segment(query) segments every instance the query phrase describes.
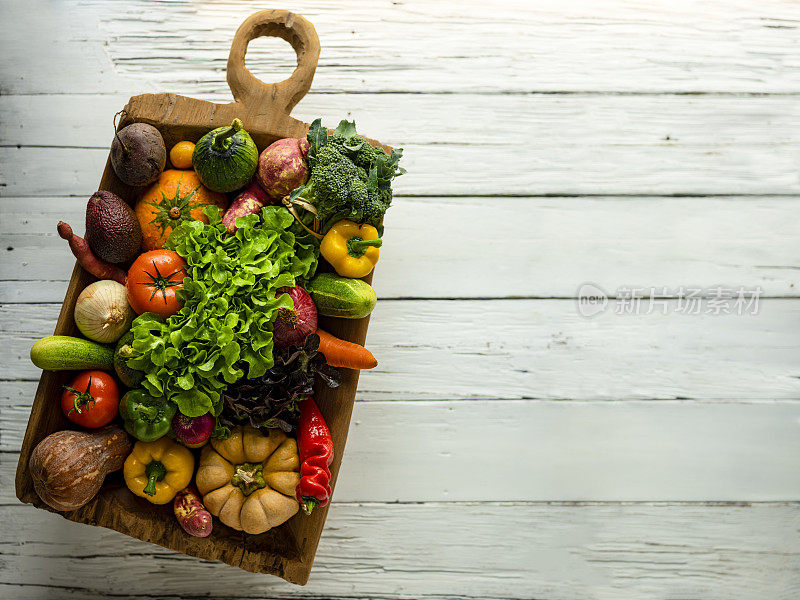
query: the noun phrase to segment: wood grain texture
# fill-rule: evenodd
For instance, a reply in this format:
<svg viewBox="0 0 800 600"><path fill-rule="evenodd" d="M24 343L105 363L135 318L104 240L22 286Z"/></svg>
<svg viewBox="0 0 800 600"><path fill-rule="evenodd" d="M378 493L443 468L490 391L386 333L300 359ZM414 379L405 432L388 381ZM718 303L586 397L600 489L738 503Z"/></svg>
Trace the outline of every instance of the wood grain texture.
<svg viewBox="0 0 800 600"><path fill-rule="evenodd" d="M19 506L4 508L4 515L15 524L0 531L5 572L14 577L0 584L0 593L18 600L89 600L118 597L121 589L129 599L151 598L154 584L160 600L206 597L233 599L293 598L458 599L471 598L593 598L609 600L624 598L702 598L706 600L750 600L754 598L793 600L800 592L800 558L795 535L800 523L800 507L796 504L736 505L709 506L662 504L607 505L591 504L348 504L334 503L310 583L301 589L262 575L247 574L218 563L194 559L99 528L76 525L46 513Z"/></svg>
<svg viewBox="0 0 800 600"><path fill-rule="evenodd" d="M580 316L573 300L415 301L382 301L373 312L367 345L379 359L379 366L362 374L357 397L364 400L545 399L563 400L690 399L796 400L800 394L800 379L796 358L800 352L796 327L800 320L800 303L790 299L761 300L758 315L692 315L675 312L675 300L667 303L668 314L661 314L661 304L652 315L616 314L614 309L591 319ZM51 333L59 305L42 304L33 308L29 305L0 306L0 361L15 374L14 379L38 380L40 371L30 363L28 355L33 341Z"/></svg>
<svg viewBox="0 0 800 600"><path fill-rule="evenodd" d="M715 491L749 495L793 465L797 387L797 310L780 300L753 318L632 317L579 321L571 301L448 301L452 297L574 296L576 284L589 279L611 290L620 285L761 285L768 295L797 295L796 230L799 8L790 2L729 0L714 3L526 2L458 2L297 1L290 6L316 23L324 50L312 93L293 111L299 119L354 117L362 129L405 148L412 174L397 180L401 194L435 196L399 199L388 218L394 220L375 285L382 296L440 298L434 302L382 302L369 336L384 371L366 375L342 477L309 587L299 590L278 581L176 554L102 529L80 526L15 503L10 490L16 456L0 453L0 509L7 524L0 536L0 598L151 598L154 583L163 599L288 597L625 599L630 598L793 599L798 596L798 504L741 506L503 503L495 496L524 488L486 485L472 476L465 498L485 493L489 503L425 502L408 490L409 504L336 502L343 493L362 501L376 485L388 500L399 496L385 470L409 452L415 489L432 489L443 500L448 465L463 465L478 452L460 433L507 450L522 439L478 427L479 420L508 422L512 432L549 425L532 465L542 471L551 457L589 485L608 470L622 490L632 490L626 472L651 493L666 481L634 464L636 455L651 456L678 482L686 475L669 456L678 456ZM230 40L242 17L265 6L256 2L138 1L111 6L108 0L29 1L0 7L0 238L0 302L59 303L71 263L50 232L55 219L77 214L105 164L111 115L134 93L172 91L228 103L224 68ZM33 338L52 332L54 305L0 308L0 360L6 377L36 378L21 365ZM0 380L0 451L17 449L35 383ZM289 74L297 62L289 46L251 44L246 66L265 81ZM667 436L675 432L711 451L734 448L731 454L690 457ZM767 193L782 197L656 198L648 196ZM532 198L538 194L630 194L630 198ZM759 468L741 450L776 447ZM424 240L432 222L464 233ZM410 450L394 420L429 445ZM548 471L540 493L570 491ZM596 441L609 464L592 463L586 440ZM496 241L499 229L514 236L517 254ZM372 435L395 452L376 459ZM488 153L497 158L489 175L483 167ZM454 246L463 254L462 262L449 257ZM651 402L674 397L701 401ZM555 402L510 398L558 398Z"/></svg>
<svg viewBox="0 0 800 600"><path fill-rule="evenodd" d="M702 147L713 154L748 152L748 146L768 147L773 151L787 145L797 145L800 137L796 129L800 116L797 97L791 95L733 96L549 94L487 96L475 93L461 94L450 102L435 94L391 93L328 94L311 92L296 107L292 113L308 123L320 116L334 124L344 117L355 119L361 130L379 133L382 140L394 144L444 145L457 152L461 145L484 146L490 151L502 151L504 144L524 145L535 159L537 148L559 147L574 151L581 147L606 147L606 152L622 152L627 147L648 147L652 153L672 151L676 161L682 153L698 158ZM0 109L4 116L4 126L0 130L0 146L24 145L106 149L113 134L112 116L129 98L123 94L0 95ZM228 92L201 95L204 100L220 103L231 101ZM52 116L54 122L49 126L34 115L44 113ZM470 123L480 124L466 136L463 125ZM584 161L579 170L595 168L592 161ZM581 155L575 152L571 157L577 161ZM649 159L661 160L657 153Z"/></svg>
<svg viewBox="0 0 800 600"><path fill-rule="evenodd" d="M324 47L314 86L317 91L342 92L387 91L517 93L536 91L796 93L800 88L800 75L796 67L796 49L800 39L796 24L800 11L795 4L772 0L756 3L740 0L712 3L627 3L621 0L599 3L588 0L572 0L569 5L519 0L493 2L489 12L482 1L446 2L357 0L332 6L321 0L297 0L290 8L314 22ZM41 0L7 4L1 30L9 50L0 55L0 71L13 74L4 81L4 93L108 92L178 91L192 95L217 91L225 87L225 63L232 34L246 16L266 6L257 0L199 3L138 0L110 10L108 0L70 1L54 6ZM256 72L289 74L295 63L289 47L277 55L274 46L252 54L247 65ZM28 32L14 25L21 18L29 20Z"/></svg>
<svg viewBox="0 0 800 600"><path fill-rule="evenodd" d="M531 501L749 501L794 500L800 497L800 401L744 402L680 402L672 401L574 402L489 400L485 401L357 402L335 499L344 502ZM29 384L0 382L0 425L1 451L18 449L34 387Z"/></svg>
<svg viewBox="0 0 800 600"><path fill-rule="evenodd" d="M296 105L308 92L312 84L320 53L320 43L315 29L303 16L284 10L262 10L249 15L238 28L232 42L226 69L227 82L235 101L249 109L248 120L252 121L258 117L276 119L274 115L288 116ZM291 75L284 80L276 79L263 81L252 74L245 65L249 43L260 37L276 37L287 41L296 53L297 64Z"/></svg>
<svg viewBox="0 0 800 600"><path fill-rule="evenodd" d="M782 194L798 192L797 157L800 152L800 110L794 96L739 97L695 96L509 96L459 95L456 103L435 95L387 94L332 95L318 94L301 103L294 113L307 122L321 116L332 125L345 115L356 120L360 129L387 143L405 148L404 160L410 173L394 182L398 195L605 194ZM0 97L0 108L8 111L9 126L3 128L0 152L0 179L6 183L4 196L89 195L112 134L112 116L124 102L111 104L118 96L65 96ZM52 131L30 116L29 106L53 115L58 124ZM227 98L216 94L209 99L226 103ZM464 129L478 123L466 139Z"/></svg>
<svg viewBox="0 0 800 600"><path fill-rule="evenodd" d="M622 286L665 286L669 295L682 286L721 285L731 289L760 287L765 296L796 297L800 294L800 242L794 217L800 210L800 199L783 197L667 198L533 198L397 198L386 218L387 232L381 252L381 266L373 283L380 299L421 298L575 297L580 284L591 280L611 292ZM86 198L77 197L6 198L0 199L0 302L59 302L63 297L73 260L66 243L55 234L55 223L64 219L82 234ZM431 224L446 223L431 235Z"/></svg>

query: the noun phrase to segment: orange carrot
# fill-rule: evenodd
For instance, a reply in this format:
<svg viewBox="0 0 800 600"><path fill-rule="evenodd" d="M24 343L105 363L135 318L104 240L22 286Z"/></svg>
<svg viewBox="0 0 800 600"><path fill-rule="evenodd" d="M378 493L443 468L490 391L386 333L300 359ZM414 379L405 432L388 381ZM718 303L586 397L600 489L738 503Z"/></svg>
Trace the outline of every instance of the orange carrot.
<svg viewBox="0 0 800 600"><path fill-rule="evenodd" d="M339 339L331 334L317 328L315 333L320 337L319 350L325 357L326 361L330 366L354 369L370 369L377 366L377 361L369 350L360 345Z"/></svg>

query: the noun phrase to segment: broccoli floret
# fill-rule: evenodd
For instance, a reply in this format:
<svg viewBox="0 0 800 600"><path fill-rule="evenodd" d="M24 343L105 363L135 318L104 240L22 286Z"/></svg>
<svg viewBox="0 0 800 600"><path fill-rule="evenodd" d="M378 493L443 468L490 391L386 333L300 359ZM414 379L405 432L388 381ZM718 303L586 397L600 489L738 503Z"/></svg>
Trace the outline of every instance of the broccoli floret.
<svg viewBox="0 0 800 600"><path fill-rule="evenodd" d="M374 165L385 162L389 157L388 153L380 147L374 147L362 137L357 135L347 138L339 135L335 135L328 138L328 145L332 145L341 153L346 156L357 166L368 172Z"/></svg>
<svg viewBox="0 0 800 600"><path fill-rule="evenodd" d="M313 162L312 175L307 185L312 189L314 199L312 204L339 204L347 202L349 195L349 186L352 181L362 181L363 175L354 164L332 146L325 145L316 154ZM320 211L320 206L316 207Z"/></svg>
<svg viewBox="0 0 800 600"><path fill-rule="evenodd" d="M324 233L338 220L349 219L359 223L368 223L380 228L381 221L392 200L391 180L403 172L397 166L401 150L390 155L381 148L375 148L361 137L353 134L327 136L317 120L308 134L311 147L309 153L310 177L306 185L292 192L292 198L301 198L314 205Z"/></svg>

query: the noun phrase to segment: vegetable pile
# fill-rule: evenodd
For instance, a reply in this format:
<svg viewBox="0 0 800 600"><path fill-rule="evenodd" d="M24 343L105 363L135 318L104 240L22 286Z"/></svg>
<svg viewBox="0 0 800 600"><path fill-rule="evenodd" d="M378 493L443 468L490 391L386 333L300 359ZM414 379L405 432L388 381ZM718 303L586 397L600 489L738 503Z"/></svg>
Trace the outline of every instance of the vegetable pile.
<svg viewBox="0 0 800 600"><path fill-rule="evenodd" d="M315 246L286 210L278 207L266 207L261 213L240 218L236 233L228 235L216 210L208 208L209 225L194 221L186 222L171 235L168 244L186 261L188 278L177 295L183 306L179 311L165 320L151 313L142 314L133 323L133 354L127 365L147 373L142 384L153 396L165 396L177 404L183 414L194 417L210 412L218 417L222 407L220 392L245 376L250 379L262 376L273 364L273 342L272 325L279 309L293 308L288 295L276 295L277 288L291 286L313 275L317 262Z"/></svg>
<svg viewBox="0 0 800 600"><path fill-rule="evenodd" d="M370 351L318 328L318 317L361 319L371 314L378 298L365 280L379 260L384 214L392 203L391 181L403 173L400 150L385 151L358 135L353 122L344 121L329 135L319 119L312 124L306 138L278 140L260 152L238 118L230 126L214 129L197 141L181 140L167 152L161 133L151 125L132 123L114 134L110 163L120 180L140 191L127 199L100 189L88 200L85 239L76 235L68 224L59 221L58 230L84 269L97 278L79 294L73 318L83 337L51 336L35 342L30 359L42 369L76 372L57 399L66 420L82 431L58 431L41 441L30 458L30 469L39 497L56 510L74 510L88 503L99 491L107 474L121 468L129 492L155 505L172 504L178 524L187 535L210 536L216 516L224 526L257 535L329 502L333 442L324 418L312 397L314 385L339 386L340 368L369 369L378 364Z"/></svg>

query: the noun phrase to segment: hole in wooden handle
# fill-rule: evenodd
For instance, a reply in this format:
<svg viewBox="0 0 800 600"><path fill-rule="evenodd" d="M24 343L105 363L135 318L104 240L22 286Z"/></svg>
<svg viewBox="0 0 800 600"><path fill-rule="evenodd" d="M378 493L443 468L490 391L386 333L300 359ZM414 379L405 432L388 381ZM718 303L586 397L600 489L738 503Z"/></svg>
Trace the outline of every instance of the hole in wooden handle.
<svg viewBox="0 0 800 600"><path fill-rule="evenodd" d="M266 10L254 14L244 21L235 34L232 44L227 65L227 80L235 100L243 105L255 116L264 116L270 109L288 115L297 103L303 98L310 88L318 61L320 49L319 40L313 25L301 16L284 10ZM274 83L265 83L254 76L245 66L245 57L250 40L263 36L278 37L290 43L297 55L297 67L288 79Z"/></svg>

